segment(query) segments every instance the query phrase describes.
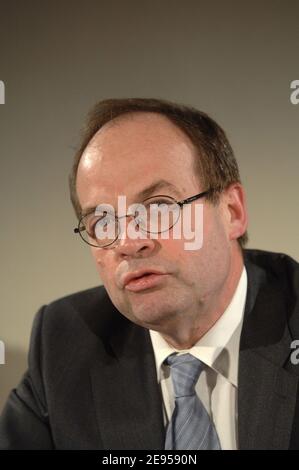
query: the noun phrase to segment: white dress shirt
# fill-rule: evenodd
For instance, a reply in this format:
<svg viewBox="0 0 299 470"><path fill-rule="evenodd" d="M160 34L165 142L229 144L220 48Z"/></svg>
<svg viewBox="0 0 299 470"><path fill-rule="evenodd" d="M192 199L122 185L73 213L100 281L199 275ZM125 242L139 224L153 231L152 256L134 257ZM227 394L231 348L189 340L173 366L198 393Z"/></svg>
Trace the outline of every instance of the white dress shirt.
<svg viewBox="0 0 299 470"><path fill-rule="evenodd" d="M149 330L155 357L158 381L161 387L163 402L164 423L167 426L174 409L174 398L169 366L162 364L168 355L177 352L181 354L188 352L203 362L206 366L202 372L196 385L196 392L213 421L216 428L222 449L238 449L237 422L237 400L238 378L239 345L247 290L247 274L244 266L239 282L229 306L209 331L191 348L187 350L177 350L168 343L158 331Z"/></svg>

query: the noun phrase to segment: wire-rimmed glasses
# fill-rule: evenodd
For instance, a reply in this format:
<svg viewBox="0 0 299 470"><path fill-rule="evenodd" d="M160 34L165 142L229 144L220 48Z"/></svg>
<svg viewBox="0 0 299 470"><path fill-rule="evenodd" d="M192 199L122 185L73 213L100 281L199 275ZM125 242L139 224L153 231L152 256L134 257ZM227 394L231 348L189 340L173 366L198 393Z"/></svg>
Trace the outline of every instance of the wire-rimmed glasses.
<svg viewBox="0 0 299 470"><path fill-rule="evenodd" d="M176 201L173 197L165 195L157 195L146 198L142 203L134 204L129 207L133 209L129 213L119 217L114 212L113 207L104 204L100 205L93 211L83 215L79 220L78 226L74 230L75 233L80 235L83 241L91 246L98 248L105 248L110 246L118 239L121 232L121 223L124 218L132 217L135 229L139 230L145 234L159 234L171 229L176 224L180 217L180 211L183 206L210 194L215 189L211 188L181 201Z"/></svg>

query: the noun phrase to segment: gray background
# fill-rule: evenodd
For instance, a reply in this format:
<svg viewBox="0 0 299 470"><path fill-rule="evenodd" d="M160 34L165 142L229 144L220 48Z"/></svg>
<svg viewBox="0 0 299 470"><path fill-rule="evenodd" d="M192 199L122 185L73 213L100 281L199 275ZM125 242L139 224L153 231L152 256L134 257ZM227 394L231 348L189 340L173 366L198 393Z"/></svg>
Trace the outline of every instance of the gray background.
<svg viewBox="0 0 299 470"><path fill-rule="evenodd" d="M71 232L76 221L68 197L67 176L86 112L98 100L109 97L160 97L193 105L207 112L225 128L235 150L247 195L250 218L250 247L286 252L299 260L298 181L299 106L290 104L290 82L299 78L298 62L299 44L299 2L290 0L234 1L209 0L117 1L86 0L82 1L9 0L0 2L0 78L6 84L6 104L0 106L1 203L1 297L0 338L6 344L6 364L0 366L0 410L9 389L17 383L26 365L26 356L33 317L40 306L63 295L100 284L88 249Z"/></svg>

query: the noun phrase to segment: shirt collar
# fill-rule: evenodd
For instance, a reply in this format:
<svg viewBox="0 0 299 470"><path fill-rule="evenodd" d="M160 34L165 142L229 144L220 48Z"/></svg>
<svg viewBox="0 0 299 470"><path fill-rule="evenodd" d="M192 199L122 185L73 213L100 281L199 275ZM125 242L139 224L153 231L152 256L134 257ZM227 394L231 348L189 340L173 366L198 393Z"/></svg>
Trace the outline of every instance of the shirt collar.
<svg viewBox="0 0 299 470"><path fill-rule="evenodd" d="M247 273L244 265L237 287L229 305L219 319L207 333L191 348L187 350L178 350L172 347L163 337L159 332L150 329L150 335L154 352L156 365L158 382L162 380L162 367L163 363L169 354L176 352L180 354L188 352L199 359L224 377L233 385L237 387L238 381L238 371L239 345L242 325L247 291Z"/></svg>

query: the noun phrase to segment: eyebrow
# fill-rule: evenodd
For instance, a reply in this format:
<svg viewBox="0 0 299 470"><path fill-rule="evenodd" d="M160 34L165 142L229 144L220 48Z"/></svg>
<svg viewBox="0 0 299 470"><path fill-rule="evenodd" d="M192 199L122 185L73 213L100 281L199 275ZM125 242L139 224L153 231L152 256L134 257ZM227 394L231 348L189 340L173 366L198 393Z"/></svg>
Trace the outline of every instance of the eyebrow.
<svg viewBox="0 0 299 470"><path fill-rule="evenodd" d="M159 191L169 190L170 191L178 197L181 197L180 193L174 185L166 180L162 179L161 179L157 181L148 186L139 193L138 192L137 198L144 200L149 197L155 193Z"/></svg>
<svg viewBox="0 0 299 470"><path fill-rule="evenodd" d="M162 179L160 179L155 182L152 183L137 194L135 199L141 201L143 201L155 193L166 190L169 191L179 199L182 197L176 186L166 180ZM81 216L84 216L94 211L98 206L90 206L92 207L88 207L81 211Z"/></svg>

